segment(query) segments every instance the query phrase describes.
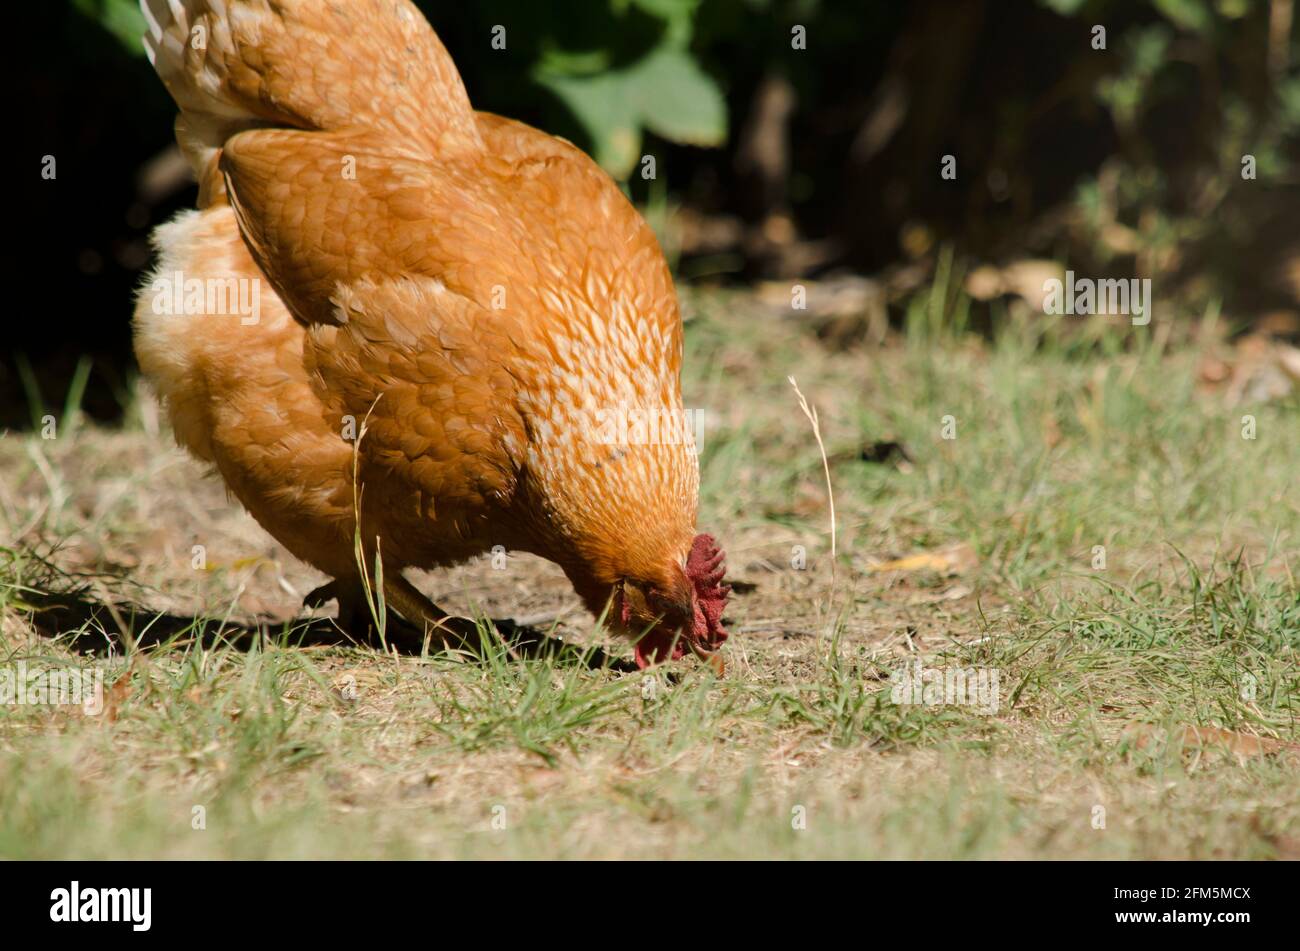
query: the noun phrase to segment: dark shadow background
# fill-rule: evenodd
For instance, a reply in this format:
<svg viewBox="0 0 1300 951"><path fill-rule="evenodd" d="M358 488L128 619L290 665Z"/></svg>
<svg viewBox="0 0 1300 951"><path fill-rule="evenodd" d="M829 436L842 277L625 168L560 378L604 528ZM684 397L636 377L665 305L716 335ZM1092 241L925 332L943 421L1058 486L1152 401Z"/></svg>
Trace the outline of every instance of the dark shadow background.
<svg viewBox="0 0 1300 951"><path fill-rule="evenodd" d="M633 199L674 210L672 256L686 280L726 283L886 274L907 266L924 278L944 251L974 266L1045 257L1112 276L1147 275L1185 302L1189 319L1213 304L1235 325L1294 335L1300 328L1300 95L1293 0L923 0L908 3L812 0L590 0L568 3L505 0L470 4L421 3L458 64L476 107L518 118L592 148L599 135L538 77L545 68L588 79L630 68L664 45L683 48L726 102L725 142L707 149L647 133L640 151L656 156L661 174L654 182L628 178ZM149 230L194 200L195 190L171 142L173 106L134 42L128 0L50 0L15 12L16 69L9 73L20 117L10 250L20 307L9 314L0 377L0 427L30 426L36 403L59 413L80 369L89 374L81 408L98 421L115 421L130 398L132 292L150 262ZM1258 178L1243 181L1240 162L1247 152L1257 158ZM492 27L507 26L508 50L490 49ZM957 157L955 182L938 174L945 153ZM806 28L807 49L791 49L791 29ZM57 159L56 180L39 175L46 154ZM1106 28L1106 50L1091 48L1095 24Z"/></svg>

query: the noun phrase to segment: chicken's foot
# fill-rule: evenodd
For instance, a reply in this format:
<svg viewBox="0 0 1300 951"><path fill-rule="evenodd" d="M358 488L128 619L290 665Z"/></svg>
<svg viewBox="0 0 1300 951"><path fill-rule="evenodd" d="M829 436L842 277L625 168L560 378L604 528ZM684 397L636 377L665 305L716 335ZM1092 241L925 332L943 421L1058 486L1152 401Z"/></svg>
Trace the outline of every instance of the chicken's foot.
<svg viewBox="0 0 1300 951"><path fill-rule="evenodd" d="M423 651L426 641L432 649L466 649L481 653L487 646L482 628L472 619L449 614L431 601L400 574L389 575L384 578L384 599L390 611L389 619L400 623L386 626L386 641L413 651ZM631 662L611 658L601 649L585 652L579 647L510 620L496 620L490 624L512 658L519 660L524 656L538 657L553 653L567 653L581 658L592 669L604 667L621 672L635 672L636 668ZM304 599L304 607L317 609L332 599L339 603L338 624L345 630L375 639L373 619L363 586L357 581L336 579L311 591Z"/></svg>

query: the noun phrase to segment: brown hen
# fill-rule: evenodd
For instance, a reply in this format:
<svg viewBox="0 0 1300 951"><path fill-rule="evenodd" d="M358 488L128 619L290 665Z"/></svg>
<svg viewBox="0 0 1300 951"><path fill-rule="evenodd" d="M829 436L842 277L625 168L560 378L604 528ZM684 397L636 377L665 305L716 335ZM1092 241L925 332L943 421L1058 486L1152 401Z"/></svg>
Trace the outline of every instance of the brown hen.
<svg viewBox="0 0 1300 951"><path fill-rule="evenodd" d="M417 10L405 0L144 0L149 57L179 107L176 135L200 182L199 210L183 213L154 235L161 264L138 298L135 322L138 361L164 398L179 442L218 470L233 494L293 554L328 574L345 623L360 624L369 567L381 556L386 602L409 620L453 637L458 629L402 576L402 569L447 566L501 547L538 554L560 565L591 612L606 611L615 630L636 638L640 666L693 651L708 655L725 640L723 558L710 536L695 534L699 473L690 427L666 426L644 439L645 419L684 421L679 379L683 330L670 274L651 230L607 175L571 144L508 119L473 111L452 59ZM634 419L630 438L609 421Z"/></svg>

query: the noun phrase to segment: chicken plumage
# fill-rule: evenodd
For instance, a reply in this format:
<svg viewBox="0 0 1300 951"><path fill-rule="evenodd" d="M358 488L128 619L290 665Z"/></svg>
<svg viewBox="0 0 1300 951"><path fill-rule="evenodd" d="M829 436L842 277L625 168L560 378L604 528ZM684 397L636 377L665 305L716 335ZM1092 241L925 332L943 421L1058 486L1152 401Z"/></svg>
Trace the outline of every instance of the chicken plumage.
<svg viewBox="0 0 1300 951"><path fill-rule="evenodd" d="M157 230L158 270L139 295L135 318L138 361L165 401L179 442L218 470L233 494L287 550L331 576L341 615L355 622L369 564L380 555L388 603L409 620L445 628L445 615L409 585L401 570L450 565L501 547L538 554L560 565L589 610L609 613L614 628L638 637L638 664L715 649L722 643L723 560L710 535L696 535L698 466L689 426L668 427L667 438L609 440L597 420L642 413L681 421L682 324L670 274L652 231L606 174L573 145L522 124L472 109L456 68L427 22L407 0L141 0L150 26L145 48L178 107L177 138L200 182L199 207ZM255 286L258 314L226 313L210 292L178 311L167 306L169 285L229 287L232 280Z"/></svg>

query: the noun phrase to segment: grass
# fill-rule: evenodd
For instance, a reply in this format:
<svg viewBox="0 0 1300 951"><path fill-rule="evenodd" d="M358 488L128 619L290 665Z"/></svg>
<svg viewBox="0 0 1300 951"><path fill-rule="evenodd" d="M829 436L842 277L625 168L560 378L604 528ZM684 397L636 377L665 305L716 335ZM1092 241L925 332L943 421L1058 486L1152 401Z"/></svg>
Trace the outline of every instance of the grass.
<svg viewBox="0 0 1300 951"><path fill-rule="evenodd" d="M710 413L703 451L702 526L724 540L733 577L752 585L732 600L726 676L689 661L667 675L592 671L552 659L409 657L355 646L305 643L300 597L323 579L285 554L171 443L146 395L120 430L62 427L57 438L10 432L0 444L0 668L69 665L102 671L110 709L93 718L66 706L0 704L0 857L895 857L924 858L1299 857L1300 605L1294 574L1300 547L1300 407L1296 399L1234 407L1196 386L1196 351L1136 330L1087 342L1015 323L989 342L960 333L968 315L962 295L942 285L910 309L904 339L884 347L832 351L796 320L764 312L745 295L695 297L688 326L686 403ZM554 567L515 556L501 572L484 560L417 581L446 607L502 617L554 611L566 637L602 641ZM895 703L893 675L917 661L927 669L996 672L998 706ZM36 633L44 593L74 585L118 612ZM788 375L816 409L836 495L839 555L832 585L825 471ZM894 441L906 455L862 462L863 446ZM110 646L119 626L151 647ZM1186 727L1216 730L1214 743L1188 742ZM935 556L905 569L880 566L917 553ZM1244 414L1255 417L1257 439L1241 438ZM206 567L193 568L192 546L204 545Z"/></svg>

